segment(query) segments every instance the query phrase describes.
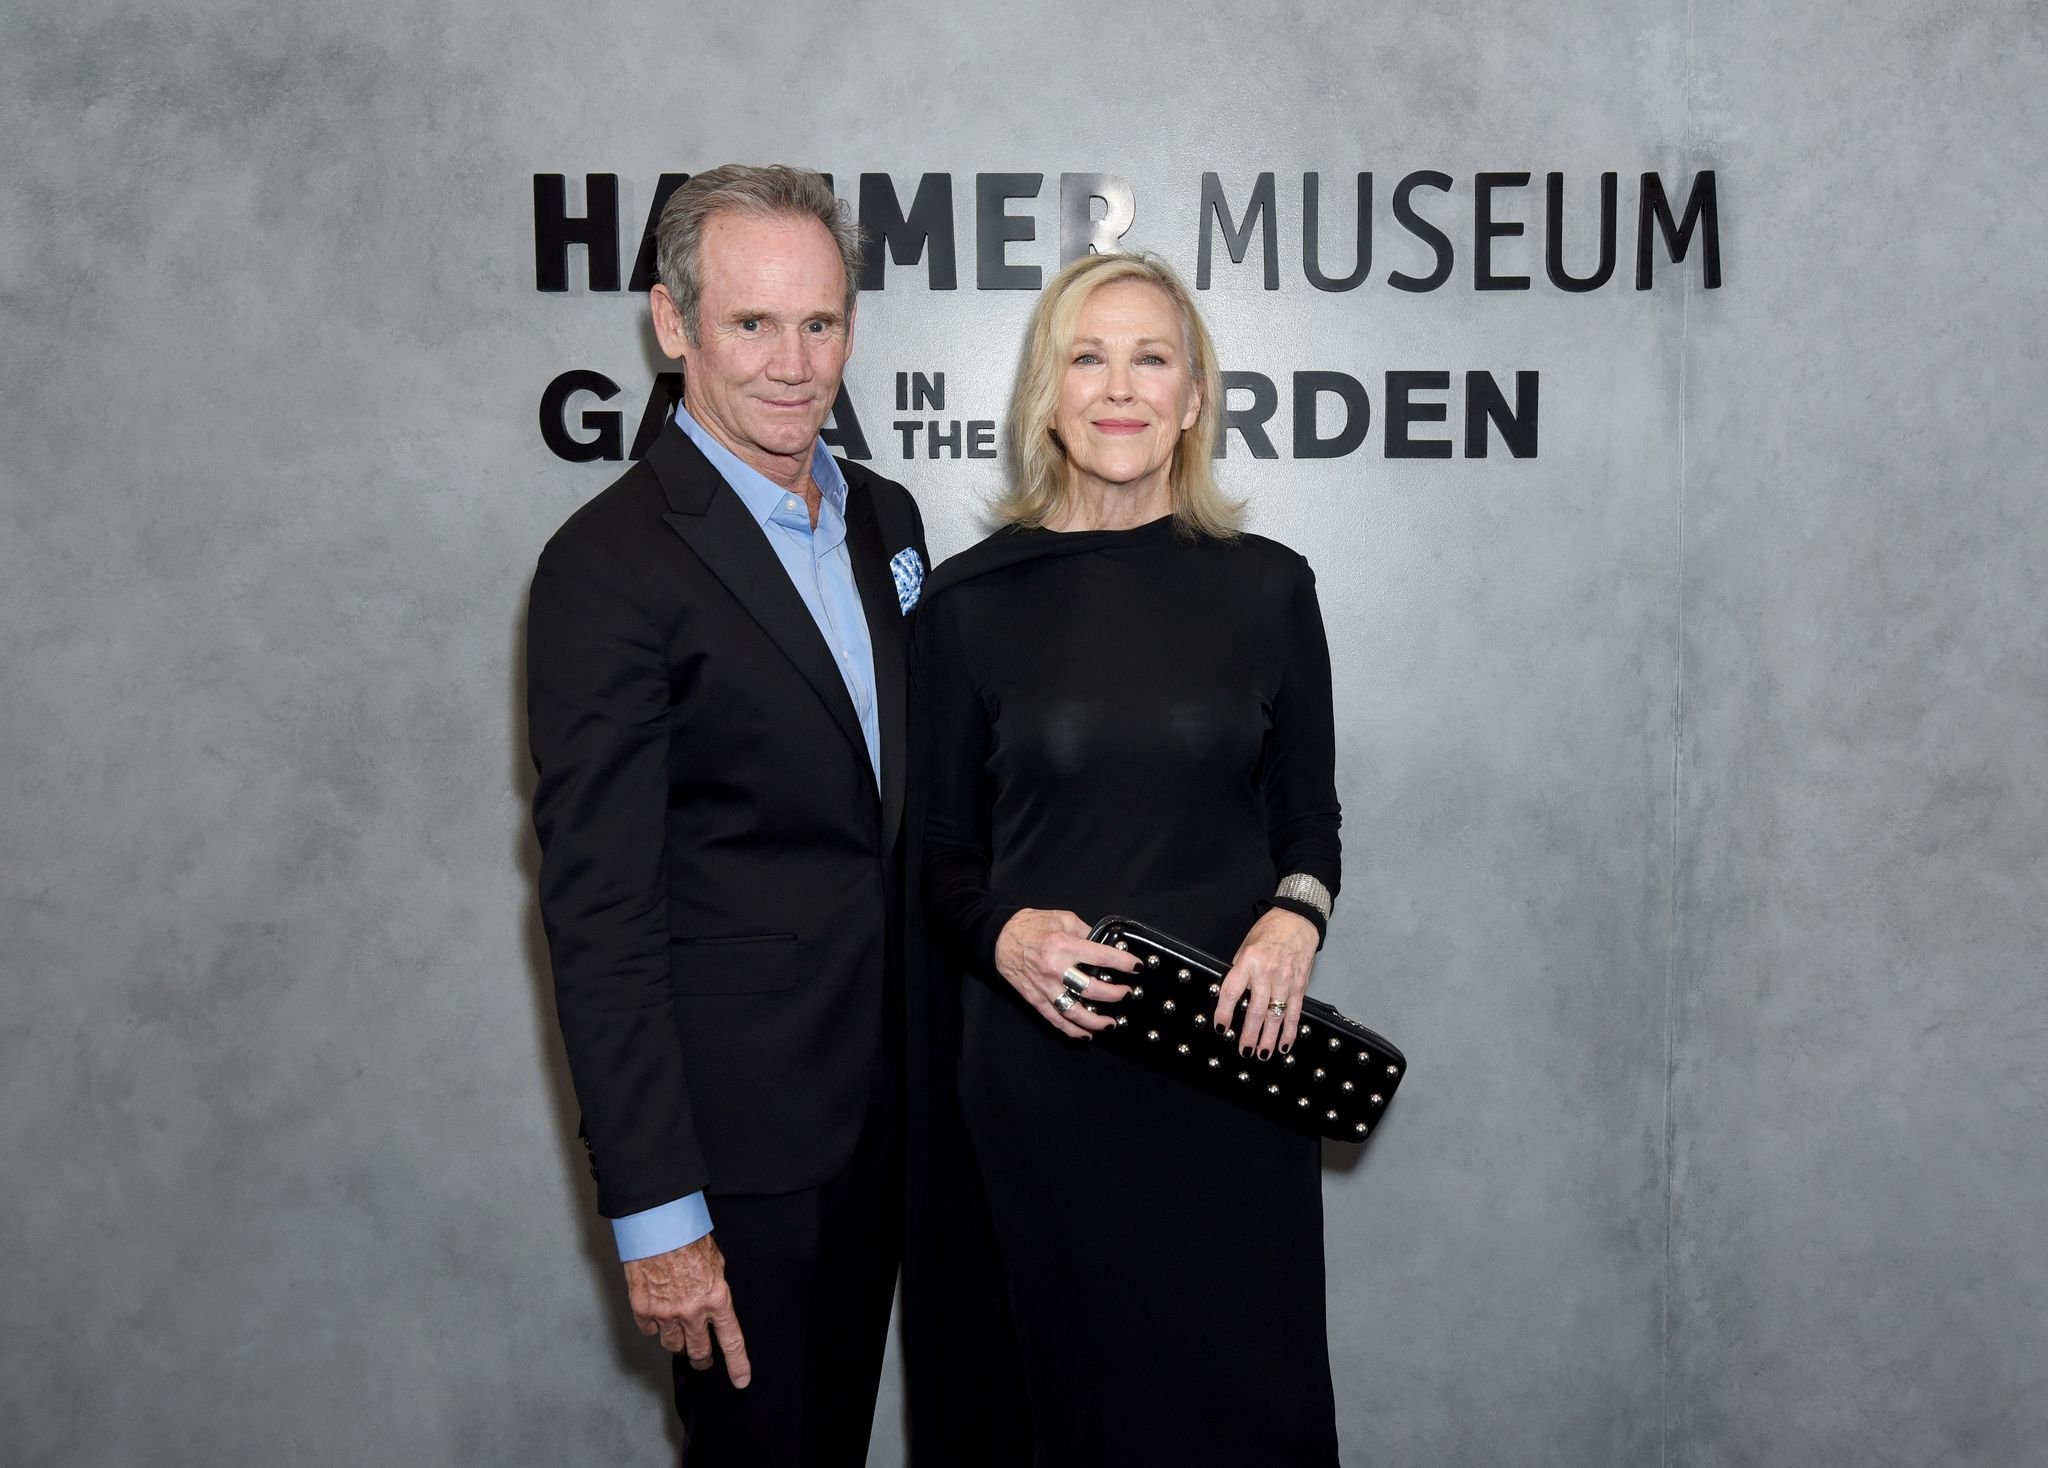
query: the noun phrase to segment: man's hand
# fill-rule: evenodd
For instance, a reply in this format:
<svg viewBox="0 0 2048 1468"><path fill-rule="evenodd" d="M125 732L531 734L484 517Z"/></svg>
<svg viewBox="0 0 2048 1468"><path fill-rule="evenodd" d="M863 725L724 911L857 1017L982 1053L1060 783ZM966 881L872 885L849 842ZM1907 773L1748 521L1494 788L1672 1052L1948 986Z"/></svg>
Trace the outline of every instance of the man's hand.
<svg viewBox="0 0 2048 1468"><path fill-rule="evenodd" d="M713 1341L724 1355L728 1374L735 1388L745 1388L751 1380L751 1368L723 1268L723 1256L710 1234L692 1243L668 1252L623 1263L636 1324L645 1335L656 1336L670 1353L686 1352L693 1368L706 1371L713 1363Z"/></svg>

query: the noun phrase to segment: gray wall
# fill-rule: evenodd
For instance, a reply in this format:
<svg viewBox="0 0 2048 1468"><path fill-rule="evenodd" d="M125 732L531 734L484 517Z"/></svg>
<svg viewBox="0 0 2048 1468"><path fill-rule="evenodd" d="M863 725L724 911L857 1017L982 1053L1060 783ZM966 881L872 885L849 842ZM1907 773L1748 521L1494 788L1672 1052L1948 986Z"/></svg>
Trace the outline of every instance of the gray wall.
<svg viewBox="0 0 2048 1468"><path fill-rule="evenodd" d="M1348 1464L1987 1464L2048 1463L2043 857L2047 820L2042 210L2048 43L2038 5L1651 3L1135 7L800 5L740 8L76 3L13 8L0 52L0 483L2 487L0 1231L0 1456L12 1463L659 1463L671 1452L660 1355L631 1332L579 1160L536 942L514 659L527 572L543 538L618 467L560 463L540 445L534 407L556 372L593 366L623 383L629 433L654 364L639 296L533 290L531 175L616 171L631 233L659 173L770 155L855 174L953 172L966 251L976 170L1109 171L1133 183L1139 244L1192 269L1201 172L1279 174L1281 290L1226 262L1205 302L1230 367L1349 370L1374 388L1389 367L1542 371L1542 449L1535 460L1388 461L1229 457L1257 525L1312 557L1335 647L1350 874L1317 987L1404 1044L1416 1071L1375 1146L1327 1169L1332 1338ZM863 303L853 385L880 466L919 492L941 553L972 541L997 464L904 462L888 425L894 371L946 371L949 416L998 418L1028 294L975 290L945 293L906 267ZM1632 291L1634 175L1718 170L1726 284L1704 291L1696 257ZM1543 282L1540 175L1564 170L1582 228L1602 169L1623 174L1620 280L1582 297ZM1339 296L1303 284L1297 184L1321 169L1333 239L1359 169L1379 185L1373 279ZM1450 172L1457 275L1423 296L1386 287L1427 255L1389 225L1387 193L1419 168ZM1529 293L1470 288L1472 174L1532 170L1499 265L1537 276ZM874 1461L901 1455L892 1378Z"/></svg>

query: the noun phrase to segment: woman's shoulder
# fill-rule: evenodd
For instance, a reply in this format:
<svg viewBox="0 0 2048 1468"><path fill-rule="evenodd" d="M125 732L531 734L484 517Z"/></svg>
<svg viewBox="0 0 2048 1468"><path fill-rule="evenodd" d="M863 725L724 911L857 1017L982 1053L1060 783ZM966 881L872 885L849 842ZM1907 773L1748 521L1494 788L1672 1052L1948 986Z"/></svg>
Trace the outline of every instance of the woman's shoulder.
<svg viewBox="0 0 2048 1468"><path fill-rule="evenodd" d="M1246 531L1219 543L1234 548L1241 554L1262 563L1290 569L1307 569L1308 563L1305 556L1281 541L1259 534Z"/></svg>
<svg viewBox="0 0 2048 1468"><path fill-rule="evenodd" d="M1235 577L1251 581L1260 588L1280 596L1290 596L1303 585L1314 586L1314 573L1306 557L1283 542L1251 532L1241 532L1230 538L1205 538L1205 543Z"/></svg>
<svg viewBox="0 0 2048 1468"><path fill-rule="evenodd" d="M925 584L924 595L927 602L935 601L1012 566L1037 559L1043 552L1044 533L1013 526L1002 526L972 546L946 558L932 569Z"/></svg>

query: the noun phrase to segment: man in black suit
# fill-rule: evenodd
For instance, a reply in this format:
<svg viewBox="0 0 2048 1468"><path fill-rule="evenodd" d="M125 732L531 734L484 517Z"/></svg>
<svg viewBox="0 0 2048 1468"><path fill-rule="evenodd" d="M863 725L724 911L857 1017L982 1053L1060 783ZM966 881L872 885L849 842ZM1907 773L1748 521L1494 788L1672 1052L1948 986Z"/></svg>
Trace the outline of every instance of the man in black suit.
<svg viewBox="0 0 2048 1468"><path fill-rule="evenodd" d="M635 1318L672 1353L692 1467L857 1464L865 1457L900 1248L902 1200L902 854L908 629L927 560L920 516L902 487L828 454L820 439L851 346L860 235L822 177L799 169L727 166L694 176L670 199L659 222L652 320L663 351L685 365L683 402L640 463L573 515L543 550L532 585L527 656L541 909L553 962L558 1011L604 1214L613 1218Z"/></svg>

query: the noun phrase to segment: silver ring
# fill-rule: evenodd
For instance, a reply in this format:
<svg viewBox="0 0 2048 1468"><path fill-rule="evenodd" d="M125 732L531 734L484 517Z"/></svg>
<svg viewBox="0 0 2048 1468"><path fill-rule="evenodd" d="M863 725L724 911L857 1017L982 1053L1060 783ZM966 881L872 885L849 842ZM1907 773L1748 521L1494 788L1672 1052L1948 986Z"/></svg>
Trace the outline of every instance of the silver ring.
<svg viewBox="0 0 2048 1468"><path fill-rule="evenodd" d="M1082 972L1076 967L1070 966L1062 973L1061 982L1076 995L1085 993L1092 981L1090 976Z"/></svg>
<svg viewBox="0 0 2048 1468"><path fill-rule="evenodd" d="M1061 1015L1065 1015L1075 1007L1077 1002L1075 996L1071 993L1063 991L1053 999L1052 1003L1055 1010Z"/></svg>

